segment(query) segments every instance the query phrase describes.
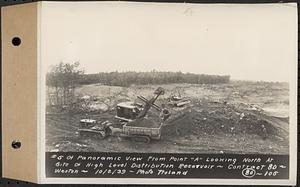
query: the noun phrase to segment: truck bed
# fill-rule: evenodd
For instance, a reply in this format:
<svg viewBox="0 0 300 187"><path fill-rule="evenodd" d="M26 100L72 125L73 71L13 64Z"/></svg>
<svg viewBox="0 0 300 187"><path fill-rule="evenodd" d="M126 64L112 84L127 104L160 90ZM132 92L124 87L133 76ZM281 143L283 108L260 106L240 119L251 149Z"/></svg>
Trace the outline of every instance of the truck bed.
<svg viewBox="0 0 300 187"><path fill-rule="evenodd" d="M154 120L143 118L139 119L133 121L126 124L126 126L131 127L137 127L152 128L159 128L161 127L161 123L153 121Z"/></svg>
<svg viewBox="0 0 300 187"><path fill-rule="evenodd" d="M161 124L158 124L148 119L140 119L132 122L130 122L123 126L123 131L124 135L130 136L137 135L143 136L147 136L153 139L159 139L161 135Z"/></svg>

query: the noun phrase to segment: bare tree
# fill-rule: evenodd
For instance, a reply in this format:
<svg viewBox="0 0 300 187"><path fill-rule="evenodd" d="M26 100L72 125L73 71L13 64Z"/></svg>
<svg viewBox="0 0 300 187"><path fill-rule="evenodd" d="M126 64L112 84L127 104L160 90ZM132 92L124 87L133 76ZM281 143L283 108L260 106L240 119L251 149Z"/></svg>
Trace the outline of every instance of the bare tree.
<svg viewBox="0 0 300 187"><path fill-rule="evenodd" d="M60 106L67 105L71 103L72 103L75 97L75 89L78 82L81 76L84 72L80 67L80 63L78 62L72 63L74 64L60 62L60 63L52 67L50 72L47 73L46 78L46 84L48 88L48 95L50 99L50 94L54 92L55 97L56 101L55 101L57 105L62 105Z"/></svg>

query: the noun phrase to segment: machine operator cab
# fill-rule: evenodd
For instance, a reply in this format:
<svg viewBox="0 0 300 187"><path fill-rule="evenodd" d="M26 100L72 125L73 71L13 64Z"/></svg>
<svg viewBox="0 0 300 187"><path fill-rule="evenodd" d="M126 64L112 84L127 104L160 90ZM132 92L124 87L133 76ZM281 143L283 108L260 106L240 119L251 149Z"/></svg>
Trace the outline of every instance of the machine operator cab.
<svg viewBox="0 0 300 187"><path fill-rule="evenodd" d="M87 119L81 119L80 122L80 126L83 128L87 128L95 126L97 123L97 121L96 120L85 118Z"/></svg>
<svg viewBox="0 0 300 187"><path fill-rule="evenodd" d="M137 103L131 102L124 102L117 104L116 113L116 114L115 118L120 120L129 122L130 121L135 120L142 109L142 105Z"/></svg>

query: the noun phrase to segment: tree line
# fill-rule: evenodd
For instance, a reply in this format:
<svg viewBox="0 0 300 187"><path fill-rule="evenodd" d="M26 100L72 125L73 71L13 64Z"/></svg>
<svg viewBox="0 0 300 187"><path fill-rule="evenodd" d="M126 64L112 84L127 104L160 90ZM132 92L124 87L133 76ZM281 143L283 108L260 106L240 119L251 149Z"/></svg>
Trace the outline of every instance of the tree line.
<svg viewBox="0 0 300 187"><path fill-rule="evenodd" d="M161 72L159 71L141 72L130 71L126 72L120 72L117 71L113 72L102 72L95 74L83 74L80 79L78 83L83 85L86 84L93 84L100 83L105 85L114 86L129 86L134 84L138 85L157 84L182 83L199 84L211 84L228 83L230 80L230 76L227 75L223 76L217 75L195 74L191 73L173 72Z"/></svg>
<svg viewBox="0 0 300 187"><path fill-rule="evenodd" d="M95 74L85 74L83 69L80 66L79 62L71 63L66 63L60 62L59 64L52 66L50 71L46 75L47 96L49 105L67 105L71 103L75 100L75 88L79 85L100 83L105 85L114 86L126 86L135 85L160 84L179 83L202 84L209 84L228 83L230 79L230 76L209 75L177 72L162 72L153 70L149 72L134 72L136 71L120 72L117 71L113 72L102 72Z"/></svg>

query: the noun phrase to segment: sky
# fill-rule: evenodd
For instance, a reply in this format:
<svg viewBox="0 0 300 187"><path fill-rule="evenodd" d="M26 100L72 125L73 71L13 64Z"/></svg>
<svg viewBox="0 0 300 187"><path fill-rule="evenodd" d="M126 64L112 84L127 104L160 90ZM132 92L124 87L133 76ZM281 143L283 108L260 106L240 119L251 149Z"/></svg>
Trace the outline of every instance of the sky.
<svg viewBox="0 0 300 187"><path fill-rule="evenodd" d="M115 71L177 71L204 74L230 75L232 79L266 81L290 81L290 76L294 71L297 60L297 8L292 4L228 5L220 4L216 5L180 3L147 3L125 2L109 2L43 2L41 12L41 56L43 67L47 68L62 61L68 63L79 61L86 73L108 72Z"/></svg>

